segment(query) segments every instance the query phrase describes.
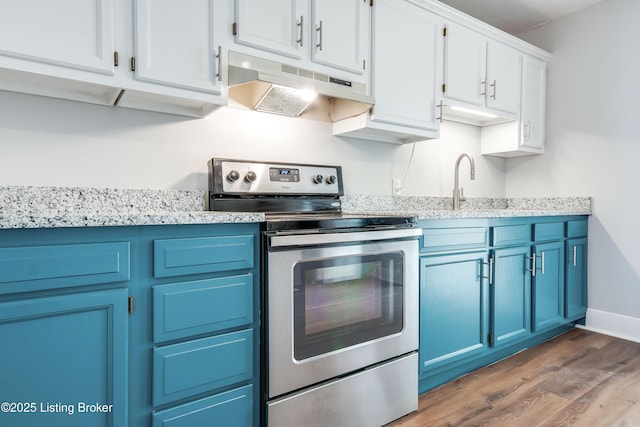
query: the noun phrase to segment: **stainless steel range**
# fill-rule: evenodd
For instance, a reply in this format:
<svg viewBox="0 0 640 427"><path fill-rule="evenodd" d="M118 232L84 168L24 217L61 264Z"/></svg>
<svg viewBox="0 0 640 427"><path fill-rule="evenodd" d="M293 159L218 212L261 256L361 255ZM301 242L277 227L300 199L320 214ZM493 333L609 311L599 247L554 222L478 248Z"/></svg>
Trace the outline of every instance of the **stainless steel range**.
<svg viewBox="0 0 640 427"><path fill-rule="evenodd" d="M342 172L339 166L304 165L213 159L210 164L210 205L210 210L264 212L268 215L262 231L263 257L262 311L261 315L263 424L270 427L291 426L364 426L378 427L417 409L418 391L418 236L422 233L411 217L342 216L340 198L343 193Z"/></svg>

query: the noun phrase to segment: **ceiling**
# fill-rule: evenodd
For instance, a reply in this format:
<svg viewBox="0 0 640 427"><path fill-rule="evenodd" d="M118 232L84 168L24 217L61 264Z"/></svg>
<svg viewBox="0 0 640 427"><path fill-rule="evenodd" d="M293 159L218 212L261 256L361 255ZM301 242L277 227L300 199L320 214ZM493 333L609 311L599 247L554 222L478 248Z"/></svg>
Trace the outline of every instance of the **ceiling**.
<svg viewBox="0 0 640 427"><path fill-rule="evenodd" d="M542 25L553 20L576 12L603 0L440 0L441 2L464 12L480 20L490 24L508 33L517 34Z"/></svg>

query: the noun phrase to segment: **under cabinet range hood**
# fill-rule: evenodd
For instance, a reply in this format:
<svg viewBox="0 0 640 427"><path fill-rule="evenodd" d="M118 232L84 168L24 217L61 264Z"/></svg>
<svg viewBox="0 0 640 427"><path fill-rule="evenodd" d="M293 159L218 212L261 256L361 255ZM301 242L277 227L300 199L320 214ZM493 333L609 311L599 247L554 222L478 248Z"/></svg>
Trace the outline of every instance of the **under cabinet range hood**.
<svg viewBox="0 0 640 427"><path fill-rule="evenodd" d="M373 104L373 97L367 95L367 86L362 83L349 81L328 75L233 51L229 51L228 85L229 105L294 117L303 117L323 121L332 122L359 115L369 110Z"/></svg>

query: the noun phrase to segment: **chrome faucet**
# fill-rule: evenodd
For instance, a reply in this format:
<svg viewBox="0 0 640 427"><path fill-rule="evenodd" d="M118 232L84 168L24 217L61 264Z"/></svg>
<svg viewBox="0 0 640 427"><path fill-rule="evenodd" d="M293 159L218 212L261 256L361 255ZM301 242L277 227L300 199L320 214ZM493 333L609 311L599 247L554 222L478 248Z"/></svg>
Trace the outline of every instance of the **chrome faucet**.
<svg viewBox="0 0 640 427"><path fill-rule="evenodd" d="M460 202L462 195L462 190L459 186L459 168L461 160L465 157L469 159L470 165L470 179L475 181L475 164L473 159L470 154L466 153L461 153L457 159L455 164L454 177L453 202L453 210L459 210L460 206Z"/></svg>

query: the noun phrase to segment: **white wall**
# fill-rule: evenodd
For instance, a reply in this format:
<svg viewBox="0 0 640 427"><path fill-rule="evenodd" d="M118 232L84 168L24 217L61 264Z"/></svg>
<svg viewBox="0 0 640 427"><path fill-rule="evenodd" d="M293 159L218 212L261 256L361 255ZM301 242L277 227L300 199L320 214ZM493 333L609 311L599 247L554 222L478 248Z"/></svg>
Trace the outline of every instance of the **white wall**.
<svg viewBox="0 0 640 427"><path fill-rule="evenodd" d="M219 109L205 119L191 119L163 114L99 106L0 91L0 185L72 186L169 189L207 189L207 160L213 157L334 164L343 165L346 193L391 194L391 178L408 176L403 195L450 195L453 187L453 170L456 156L463 151L469 151L476 159L477 179L473 183L468 180L468 165L461 168L461 181L467 196L504 196L504 159L485 158L479 154L478 129L470 126L450 123L443 124L442 139L417 143L411 167L407 169L412 147L332 137L330 124L229 108Z"/></svg>
<svg viewBox="0 0 640 427"><path fill-rule="evenodd" d="M607 0L572 16L561 19L520 36L553 54L548 71L546 152L544 156L506 160L506 195L511 196L575 195L593 195L593 215L590 222L589 257L589 307L588 326L640 340L640 192L638 188L640 164L640 52L637 44L640 39L640 3L636 0Z"/></svg>

